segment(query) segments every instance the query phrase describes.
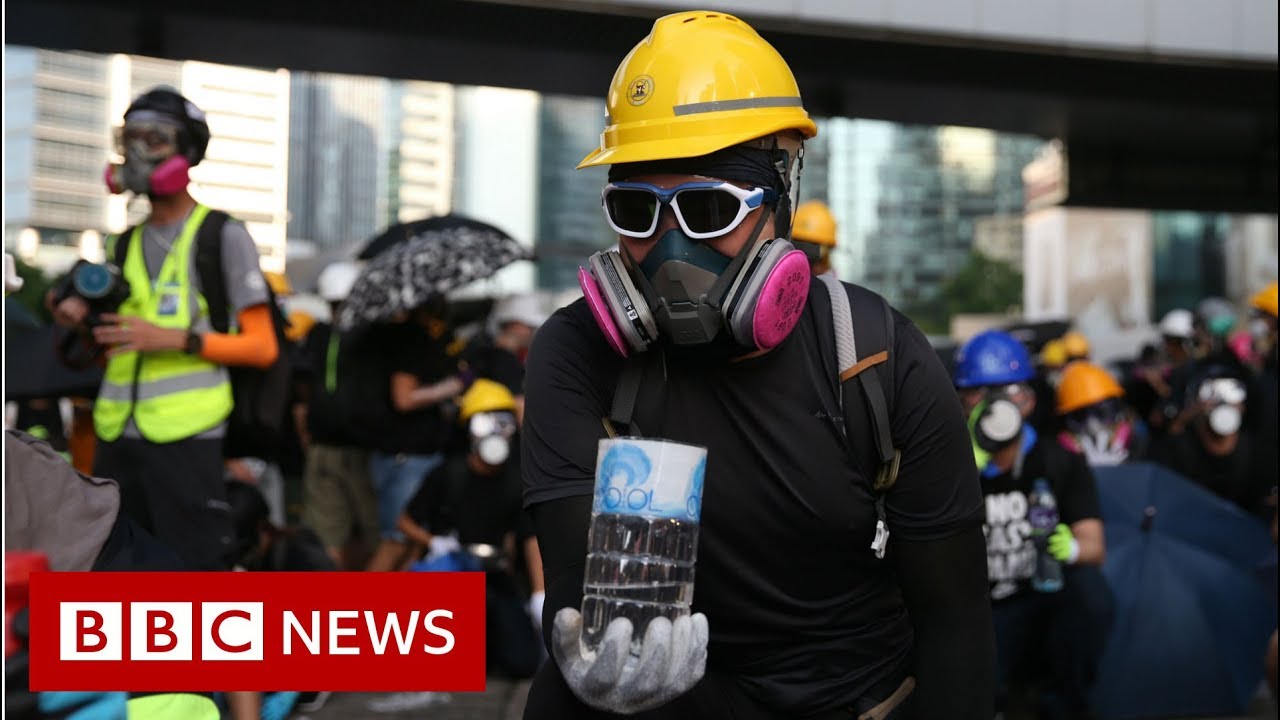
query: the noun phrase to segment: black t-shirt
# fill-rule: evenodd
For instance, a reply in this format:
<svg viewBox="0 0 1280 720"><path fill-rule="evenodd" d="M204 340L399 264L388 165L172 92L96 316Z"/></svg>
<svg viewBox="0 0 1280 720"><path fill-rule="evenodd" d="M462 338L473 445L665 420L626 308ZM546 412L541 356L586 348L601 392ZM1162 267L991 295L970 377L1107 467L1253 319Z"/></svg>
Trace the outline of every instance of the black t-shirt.
<svg viewBox="0 0 1280 720"><path fill-rule="evenodd" d="M468 345L462 356L464 360L477 377L489 379L502 384L514 395L524 395L525 366L518 357L507 350L494 345L491 338L485 336L477 339Z"/></svg>
<svg viewBox="0 0 1280 720"><path fill-rule="evenodd" d="M838 434L842 416L820 352L816 314L807 310L791 336L772 352L709 369L668 361L665 388L645 388L643 392L666 392L661 427L643 428L649 434L709 448L692 610L706 614L711 631L708 666L739 677L742 688L789 717L854 701L872 684L909 663L913 633L889 560L877 560L870 548L876 521L870 482L844 449ZM893 439L903 453L900 476L886 499L892 557L895 539L928 540L945 538L979 525L983 502L960 404L935 352L915 326L895 312ZM560 309L538 332L530 353L523 436L526 507L561 498L592 494L597 448L623 361L607 345L584 300ZM810 293L826 292L815 282Z"/></svg>
<svg viewBox="0 0 1280 720"><path fill-rule="evenodd" d="M347 416L340 405L337 390L339 379L339 365L344 359L342 353L348 341L339 333L335 338L333 325L323 323L315 325L307 336L302 347L302 360L299 370L302 379L308 387L308 405L307 426L313 443L340 446L356 444Z"/></svg>
<svg viewBox="0 0 1280 720"><path fill-rule="evenodd" d="M1247 512L1270 521L1270 509L1266 507L1266 500L1274 491L1276 483L1275 465L1268 467L1267 446L1276 443L1275 436L1263 437L1255 435L1253 430L1242 432L1235 450L1227 455L1219 456L1209 454L1196 436L1197 431L1193 425L1179 435L1167 435L1152 448L1152 459L1216 494L1235 503Z"/></svg>
<svg viewBox="0 0 1280 720"><path fill-rule="evenodd" d="M1060 522L1069 525L1081 520L1101 518L1101 508L1094 476L1084 457L1063 448L1050 437L1041 436L1026 450L1020 475L1009 472L993 475L987 470L982 473L982 488L986 503L985 531L988 551L988 570L993 601L1000 601L1030 591L1030 581L1035 572L1036 552L1028 519L1029 499L1037 479L1046 479L1056 502Z"/></svg>
<svg viewBox="0 0 1280 720"><path fill-rule="evenodd" d="M408 504L405 511L413 520L433 534L447 534L456 532L460 543L484 543L500 547L506 534L520 530L522 511L519 463L514 455L497 474L488 476L475 473L470 469L466 456L451 456L425 479L421 487Z"/></svg>
<svg viewBox="0 0 1280 720"><path fill-rule="evenodd" d="M400 372L411 374L423 385L435 384L457 372L456 362L448 355L446 341L434 339L421 326L410 323L389 328L381 335L382 349L388 362L385 385L388 403L390 399L392 373ZM442 405L438 404L406 413L392 412L376 449L389 453L426 454L436 453L446 445L448 428Z"/></svg>

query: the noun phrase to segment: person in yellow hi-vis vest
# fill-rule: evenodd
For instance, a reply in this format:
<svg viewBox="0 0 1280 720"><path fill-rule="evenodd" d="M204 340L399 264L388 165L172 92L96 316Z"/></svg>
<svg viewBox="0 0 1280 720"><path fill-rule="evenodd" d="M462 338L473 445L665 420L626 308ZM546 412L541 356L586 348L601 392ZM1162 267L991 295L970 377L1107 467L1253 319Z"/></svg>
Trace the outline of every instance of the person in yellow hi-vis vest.
<svg viewBox="0 0 1280 720"><path fill-rule="evenodd" d="M243 225L197 202L187 190L189 168L201 162L210 139L203 111L172 89L159 86L138 97L126 111L117 149L125 163L108 167L107 181L111 191L149 195L150 217L120 238L109 238L106 245L113 261L112 273L127 286L127 297L114 312L100 312L79 292L69 294L53 307L56 321L75 329L88 322L95 342L107 349L105 375L94 409L94 424L99 441L93 473L120 482L123 507L137 522L175 550L194 569L227 569L232 536L223 484L222 436L234 403L227 366L269 367L279 353L267 303L269 298L254 242ZM212 332L207 295L196 266L198 238L203 223L222 221L220 241L223 288L219 288L239 332L228 334Z"/></svg>
<svg viewBox="0 0 1280 720"><path fill-rule="evenodd" d="M204 112L174 89L160 85L137 97L125 112L115 148L124 162L107 166L105 179L111 193L147 194L151 211L145 222L106 242L110 261L98 284L73 282L74 291L49 296L56 322L68 328L92 328L92 340L107 351L105 374L93 412L98 443L93 474L114 479L120 484L121 510L174 550L191 569L229 570L233 535L224 483L222 442L234 403L228 366L268 368L279 354L269 303L270 297L254 241L243 224L196 201L188 191L189 170L203 159L211 137ZM208 253L220 270L217 287L206 287L197 261L206 242L217 242L217 252ZM113 312L88 299L96 288L106 298L125 295L108 289L123 285L128 293ZM211 310L221 315L224 307L210 307L210 296L223 299L230 332L214 332ZM236 717L256 715L257 694L245 694L252 706L243 712L233 700Z"/></svg>

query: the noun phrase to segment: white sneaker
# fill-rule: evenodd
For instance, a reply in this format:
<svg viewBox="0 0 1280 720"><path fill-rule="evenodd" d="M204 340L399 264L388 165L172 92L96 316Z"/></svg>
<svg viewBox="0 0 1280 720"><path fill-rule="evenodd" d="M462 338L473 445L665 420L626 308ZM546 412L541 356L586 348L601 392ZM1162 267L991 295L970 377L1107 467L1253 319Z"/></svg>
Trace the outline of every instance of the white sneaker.
<svg viewBox="0 0 1280 720"><path fill-rule="evenodd" d="M403 692L392 694L372 701L367 705L371 711L387 713L418 709L451 702L451 697L449 693L437 692Z"/></svg>

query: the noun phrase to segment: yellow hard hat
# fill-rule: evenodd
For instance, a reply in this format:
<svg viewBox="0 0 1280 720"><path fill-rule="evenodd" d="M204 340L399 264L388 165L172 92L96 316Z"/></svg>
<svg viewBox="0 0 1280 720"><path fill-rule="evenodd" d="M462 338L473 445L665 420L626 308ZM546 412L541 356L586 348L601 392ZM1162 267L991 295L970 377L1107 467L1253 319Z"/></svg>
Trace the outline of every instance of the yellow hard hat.
<svg viewBox="0 0 1280 720"><path fill-rule="evenodd" d="M315 325L317 321L313 315L304 311L295 309L289 312L287 317L288 325L285 331L285 335L288 340L292 342L297 342L305 338L310 331Z"/></svg>
<svg viewBox="0 0 1280 720"><path fill-rule="evenodd" d="M1100 367L1086 361L1076 361L1067 365L1062 375L1057 391L1057 414L1065 414L1113 398L1120 398L1124 396L1123 389L1107 371Z"/></svg>
<svg viewBox="0 0 1280 720"><path fill-rule="evenodd" d="M746 23L724 12L694 11L667 15L656 20L649 35L638 43L618 66L608 90L606 126L599 145L577 167L695 157L787 130L796 130L807 139L816 135L817 127L803 107L799 90L791 70L777 51Z"/></svg>
<svg viewBox="0 0 1280 720"><path fill-rule="evenodd" d="M1065 334L1061 339L1064 348L1069 359L1073 360L1085 358L1090 354L1090 345L1088 339L1081 333L1077 331L1072 331Z"/></svg>
<svg viewBox="0 0 1280 720"><path fill-rule="evenodd" d="M811 200L798 205L795 215L791 239L808 242L827 247L834 247L836 243L836 221L826 204L817 200Z"/></svg>
<svg viewBox="0 0 1280 720"><path fill-rule="evenodd" d="M272 271L264 271L264 276L273 293L278 296L285 296L293 294L293 289L288 279L284 274Z"/></svg>
<svg viewBox="0 0 1280 720"><path fill-rule="evenodd" d="M1276 282L1272 282L1253 296L1251 299L1251 306L1273 316L1278 316L1278 286Z"/></svg>
<svg viewBox="0 0 1280 720"><path fill-rule="evenodd" d="M467 391L461 396L459 404L459 420L466 423L474 414L485 412L505 411L514 412L516 407L514 396L507 387L497 382L484 378L475 380Z"/></svg>
<svg viewBox="0 0 1280 720"><path fill-rule="evenodd" d="M1054 339L1047 342L1042 349L1039 357L1041 365L1050 368L1059 368L1066 364L1068 360L1068 353L1064 342L1060 339Z"/></svg>

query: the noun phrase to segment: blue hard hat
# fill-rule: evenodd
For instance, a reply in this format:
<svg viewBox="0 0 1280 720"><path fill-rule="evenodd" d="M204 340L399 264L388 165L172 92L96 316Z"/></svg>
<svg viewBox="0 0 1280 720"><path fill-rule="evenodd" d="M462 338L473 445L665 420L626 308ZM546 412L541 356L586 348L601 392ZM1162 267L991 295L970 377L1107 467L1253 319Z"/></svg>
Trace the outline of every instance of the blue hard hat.
<svg viewBox="0 0 1280 720"><path fill-rule="evenodd" d="M999 330L987 330L973 337L957 351L955 360L954 383L957 388L965 388L1025 382L1032 380L1035 373L1033 363L1025 346L1010 334Z"/></svg>

